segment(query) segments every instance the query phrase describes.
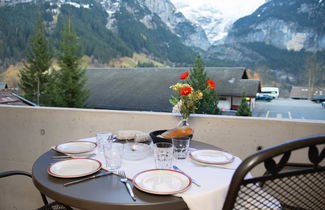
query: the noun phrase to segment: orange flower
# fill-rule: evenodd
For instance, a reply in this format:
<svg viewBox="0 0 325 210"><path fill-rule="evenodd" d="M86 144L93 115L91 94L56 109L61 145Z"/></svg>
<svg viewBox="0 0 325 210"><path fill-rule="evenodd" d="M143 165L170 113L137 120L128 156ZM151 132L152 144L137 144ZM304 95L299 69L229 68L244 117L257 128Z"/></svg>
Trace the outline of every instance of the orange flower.
<svg viewBox="0 0 325 210"><path fill-rule="evenodd" d="M189 72L186 72L182 74L179 78L182 80L184 80L188 78L189 74Z"/></svg>
<svg viewBox="0 0 325 210"><path fill-rule="evenodd" d="M212 90L215 90L215 86L216 86L215 82L212 80L208 80L207 83L206 82L208 88Z"/></svg>
<svg viewBox="0 0 325 210"><path fill-rule="evenodd" d="M192 88L190 87L183 87L180 92L181 95L187 95L191 93L192 92Z"/></svg>

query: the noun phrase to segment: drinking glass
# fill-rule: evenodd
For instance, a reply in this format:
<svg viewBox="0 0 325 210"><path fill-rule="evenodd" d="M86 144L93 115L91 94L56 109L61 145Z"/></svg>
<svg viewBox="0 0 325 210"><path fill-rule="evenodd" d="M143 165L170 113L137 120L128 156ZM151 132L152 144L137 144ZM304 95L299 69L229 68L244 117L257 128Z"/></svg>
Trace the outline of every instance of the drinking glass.
<svg viewBox="0 0 325 210"><path fill-rule="evenodd" d="M106 142L103 147L104 154L106 165L106 167L110 170L116 170L120 168L122 163L123 145L119 143Z"/></svg>
<svg viewBox="0 0 325 210"><path fill-rule="evenodd" d="M110 141L110 138L112 134L110 133L97 133L96 136L97 149L98 153L103 153L104 149L104 144L107 142L105 141L109 141L110 143L113 141Z"/></svg>
<svg viewBox="0 0 325 210"><path fill-rule="evenodd" d="M170 169L172 165L173 153L173 145L170 143L163 142L159 142L155 144L154 145L154 156L155 160L156 168L163 169Z"/></svg>
<svg viewBox="0 0 325 210"><path fill-rule="evenodd" d="M173 151L175 159L186 159L189 149L190 141L190 137L183 137L179 138L172 138L173 147L174 149Z"/></svg>

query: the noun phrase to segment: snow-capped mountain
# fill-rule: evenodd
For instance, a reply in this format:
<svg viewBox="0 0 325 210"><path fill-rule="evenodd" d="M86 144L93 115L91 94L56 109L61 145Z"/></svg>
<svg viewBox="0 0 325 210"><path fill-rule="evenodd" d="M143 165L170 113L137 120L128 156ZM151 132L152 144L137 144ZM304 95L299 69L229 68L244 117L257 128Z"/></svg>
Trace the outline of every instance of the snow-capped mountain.
<svg viewBox="0 0 325 210"><path fill-rule="evenodd" d="M196 1L190 0L170 0L175 6L184 16L192 22L202 27L205 31L207 35L209 42L212 44L223 43L222 39L226 37L231 26L236 20L242 17L250 14L266 1L264 0L244 0L246 1L238 0L227 1L209 0Z"/></svg>
<svg viewBox="0 0 325 210"><path fill-rule="evenodd" d="M159 0L134 0L133 3L127 1L121 0L95 0L99 1L108 14L107 23L107 28L111 30L115 31L116 21L115 15L120 9L123 4L127 5L129 11L135 10L132 5L138 5L140 9L148 12L142 16L144 17L139 17L139 21L145 25L148 28L152 29L156 27L154 23L155 15L158 15L162 21L166 24L170 31L180 37L185 45L200 48L206 51L210 45L210 44L203 29L199 25L195 25L184 17L184 15L177 11L173 4L168 0L161 1Z"/></svg>

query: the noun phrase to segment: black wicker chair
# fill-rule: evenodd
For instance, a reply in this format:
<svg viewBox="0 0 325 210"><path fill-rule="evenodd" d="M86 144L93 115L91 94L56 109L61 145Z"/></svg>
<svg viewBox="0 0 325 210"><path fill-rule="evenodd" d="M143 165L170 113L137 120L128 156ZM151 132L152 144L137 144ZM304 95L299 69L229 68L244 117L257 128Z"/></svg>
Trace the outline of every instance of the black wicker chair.
<svg viewBox="0 0 325 210"><path fill-rule="evenodd" d="M251 209L282 209L321 210L325 209L325 140L325 135L319 135L292 140L275 146L258 151L244 160L237 169L234 174L231 182L223 208L223 210L229 210L236 209L240 210ZM267 173L251 178L250 173L257 165L264 165ZM303 156L307 162L299 163L290 163L289 159L299 151L299 159Z"/></svg>
<svg viewBox="0 0 325 210"><path fill-rule="evenodd" d="M68 206L55 201L56 202L48 203L47 199L45 195L41 193L42 201L43 199L44 206L43 206L37 209L40 210L73 210L72 208ZM28 173L29 172L22 171L16 170L18 171L8 171L0 172L0 178L17 175L29 176L28 177L32 178L32 174Z"/></svg>

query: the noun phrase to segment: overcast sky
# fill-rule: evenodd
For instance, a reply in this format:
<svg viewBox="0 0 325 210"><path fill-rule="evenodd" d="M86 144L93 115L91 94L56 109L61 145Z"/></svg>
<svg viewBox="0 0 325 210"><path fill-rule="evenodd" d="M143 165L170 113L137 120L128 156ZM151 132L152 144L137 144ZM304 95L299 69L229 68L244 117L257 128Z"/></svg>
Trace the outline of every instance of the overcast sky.
<svg viewBox="0 0 325 210"><path fill-rule="evenodd" d="M213 7L219 10L226 16L235 16L235 17L248 15L255 11L255 10L265 2L265 0L171 0L172 3L180 5L185 4L183 5L188 5L191 7L197 8L202 6L207 8L212 7Z"/></svg>

